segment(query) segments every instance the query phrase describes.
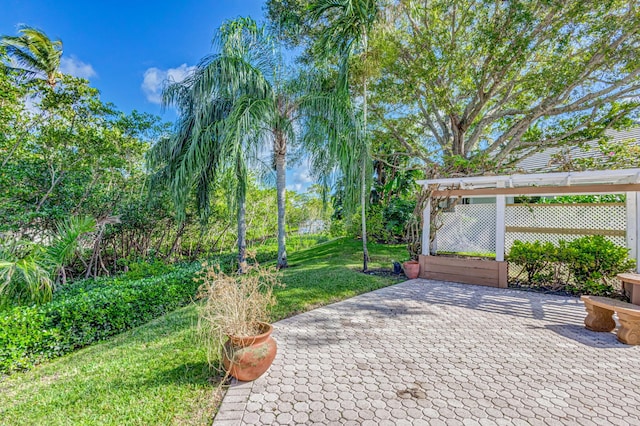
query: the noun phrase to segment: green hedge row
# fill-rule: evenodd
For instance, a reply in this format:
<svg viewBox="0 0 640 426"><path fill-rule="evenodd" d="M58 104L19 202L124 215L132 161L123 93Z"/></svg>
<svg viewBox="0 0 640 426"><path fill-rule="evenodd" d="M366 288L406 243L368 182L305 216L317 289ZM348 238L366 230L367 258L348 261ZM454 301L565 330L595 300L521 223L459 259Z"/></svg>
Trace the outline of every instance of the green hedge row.
<svg viewBox="0 0 640 426"><path fill-rule="evenodd" d="M572 241L559 241L558 245L548 242L527 242L515 241L508 256L509 262L522 268L516 280L532 287L537 287L568 292L574 294L589 294L607 296L621 296L620 289L615 286L615 278L616 274L633 270L635 266L635 261L628 258L628 248L617 246L602 236L596 235L583 237Z"/></svg>
<svg viewBox="0 0 640 426"><path fill-rule="evenodd" d="M194 298L199 284L193 279L201 265L197 264L169 267L173 271L157 276L146 276L169 268L152 263L139 265L134 271L118 277L106 277L77 281L54 293L53 301L43 305L30 307L20 306L0 311L0 374L27 369L38 363L70 352L142 324L187 304ZM237 268L237 254L227 253L208 260L209 264L219 264L226 273ZM277 252L266 247L255 257L260 264L277 258Z"/></svg>
<svg viewBox="0 0 640 426"><path fill-rule="evenodd" d="M17 307L0 312L0 374L28 368L35 364L70 352L149 321L190 302L196 294L198 285L193 278L199 266L193 264L161 276L132 280L123 277L106 280L90 280L79 282L56 296L53 301L44 305L29 307Z"/></svg>

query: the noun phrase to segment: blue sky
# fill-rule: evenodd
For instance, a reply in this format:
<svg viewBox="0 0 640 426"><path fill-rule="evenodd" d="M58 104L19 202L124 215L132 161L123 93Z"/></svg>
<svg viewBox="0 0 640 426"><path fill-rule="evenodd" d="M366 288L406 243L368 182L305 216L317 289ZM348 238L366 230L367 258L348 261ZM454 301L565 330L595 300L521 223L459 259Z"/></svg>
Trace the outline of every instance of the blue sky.
<svg viewBox="0 0 640 426"><path fill-rule="evenodd" d="M89 79L92 85L100 90L102 100L114 103L119 109L128 112L134 109L160 115L170 122L175 116L170 112L161 113L159 102L162 83L168 77L179 79L205 55L211 52L211 40L216 30L224 20L247 15L261 21L263 15L263 0L188 0L178 1L104 0L100 1L40 0L0 0L0 34L16 35L18 24L25 24L44 30L52 39L62 39L64 49L62 71ZM289 171L289 189L303 190L311 182L304 166Z"/></svg>
<svg viewBox="0 0 640 426"><path fill-rule="evenodd" d="M43 30L52 38L59 38L63 41L64 51L63 70L89 78L92 85L101 91L103 100L112 102L127 113L133 109L159 114L158 96L151 91L149 76L164 77L170 69L178 73L197 63L200 58L211 51L211 40L217 27L226 19L249 15L261 20L263 3L259 0L211 1L196 0L168 1L112 0L108 1L32 0L0 0L0 34L16 34L17 24L26 24ZM146 72L147 74L147 91L142 90Z"/></svg>

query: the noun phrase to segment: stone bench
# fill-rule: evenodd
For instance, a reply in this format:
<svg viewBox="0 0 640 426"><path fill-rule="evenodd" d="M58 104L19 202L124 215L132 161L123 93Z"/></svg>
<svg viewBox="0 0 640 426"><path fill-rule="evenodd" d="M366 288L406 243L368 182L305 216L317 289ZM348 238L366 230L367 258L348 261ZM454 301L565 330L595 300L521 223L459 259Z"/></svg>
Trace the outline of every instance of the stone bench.
<svg viewBox="0 0 640 426"><path fill-rule="evenodd" d="M617 332L617 339L623 343L631 345L640 345L640 306L618 300L597 296L582 296L581 299L584 303L587 312L587 316L584 321L586 328L593 331L600 332L609 332L615 329L616 324L613 315L616 311L620 324L620 326Z"/></svg>
<svg viewBox="0 0 640 426"><path fill-rule="evenodd" d="M636 305L640 305L640 274L630 273L617 274L617 278L622 282L624 290L626 294L629 298L631 302Z"/></svg>

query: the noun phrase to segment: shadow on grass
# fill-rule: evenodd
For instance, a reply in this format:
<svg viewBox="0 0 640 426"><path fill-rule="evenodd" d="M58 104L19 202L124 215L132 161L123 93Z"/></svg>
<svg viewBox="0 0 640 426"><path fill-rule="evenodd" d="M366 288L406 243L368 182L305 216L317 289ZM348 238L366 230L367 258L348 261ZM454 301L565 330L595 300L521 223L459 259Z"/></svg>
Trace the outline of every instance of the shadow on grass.
<svg viewBox="0 0 640 426"><path fill-rule="evenodd" d="M171 387L176 388L207 388L213 383L216 377L216 371L209 368L207 361L199 361L197 362L189 362L183 363L172 368L164 368L160 367L148 372L142 376L136 377L135 373L129 376L125 375L120 375L109 380L109 388L118 392L124 392L128 389L134 389L138 392L147 392L156 393L154 389Z"/></svg>

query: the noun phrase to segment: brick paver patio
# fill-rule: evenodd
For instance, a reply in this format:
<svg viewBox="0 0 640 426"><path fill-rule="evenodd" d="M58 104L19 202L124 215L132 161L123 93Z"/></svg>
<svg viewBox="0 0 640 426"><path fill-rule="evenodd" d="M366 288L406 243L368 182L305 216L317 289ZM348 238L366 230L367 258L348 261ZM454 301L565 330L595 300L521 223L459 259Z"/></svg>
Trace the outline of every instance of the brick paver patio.
<svg viewBox="0 0 640 426"><path fill-rule="evenodd" d="M277 322L274 335L279 345L279 352L271 369L255 382L241 384L230 389L213 425L242 424L360 424L366 425L438 424L603 424L640 425L640 348L620 344L613 333L595 333L583 329L584 308L579 299L426 280L412 280Z"/></svg>

